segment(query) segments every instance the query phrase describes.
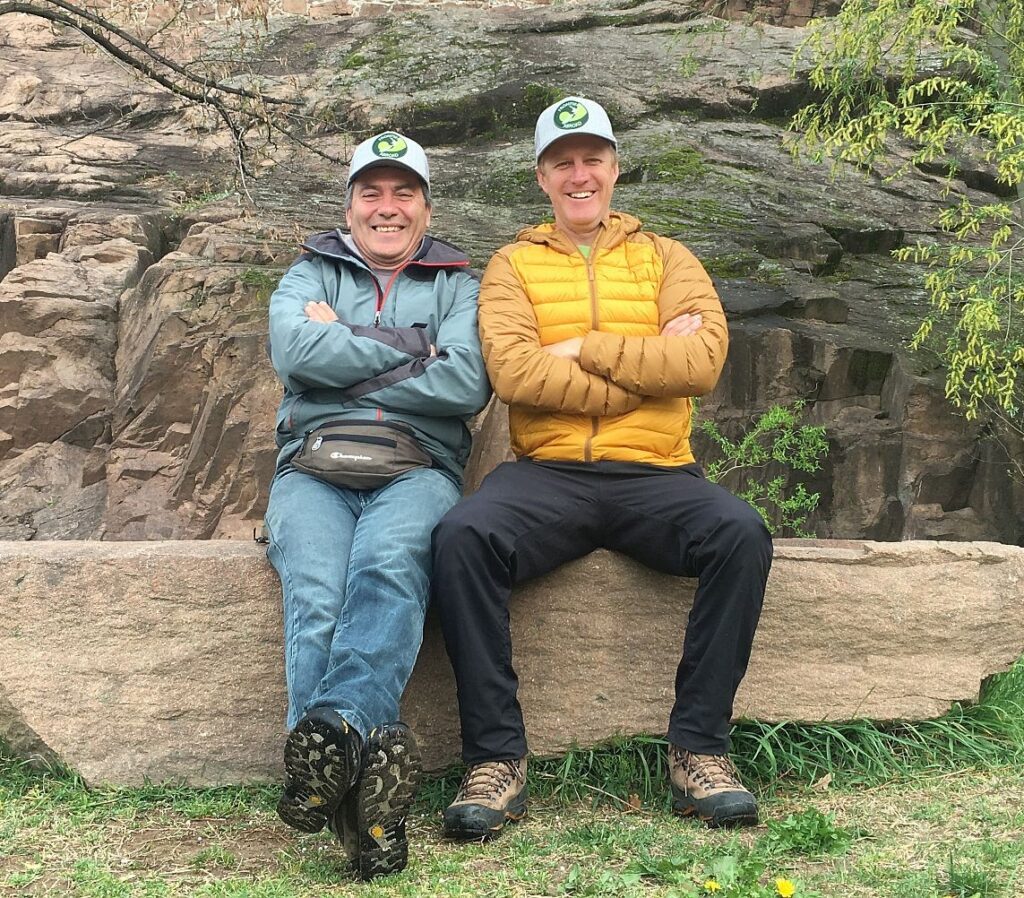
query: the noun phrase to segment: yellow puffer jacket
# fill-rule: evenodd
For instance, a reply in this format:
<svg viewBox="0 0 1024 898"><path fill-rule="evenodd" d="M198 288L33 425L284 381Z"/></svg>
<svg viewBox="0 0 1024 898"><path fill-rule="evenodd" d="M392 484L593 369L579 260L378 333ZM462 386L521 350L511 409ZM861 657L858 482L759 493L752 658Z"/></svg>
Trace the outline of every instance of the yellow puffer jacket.
<svg viewBox="0 0 1024 898"><path fill-rule="evenodd" d="M613 211L604 222L587 258L552 224L522 230L515 243L499 249L486 268L480 292L479 325L486 366L496 394L509 405L513 453L541 460L597 461L612 460L675 466L693 462L689 441L692 398L713 389L726 358L728 335L724 313L712 283L697 259L678 242L640 230L639 220ZM660 336L661 327L682 313L701 314L702 328L692 336ZM573 337L584 337L579 362L552 356L541 347Z"/></svg>

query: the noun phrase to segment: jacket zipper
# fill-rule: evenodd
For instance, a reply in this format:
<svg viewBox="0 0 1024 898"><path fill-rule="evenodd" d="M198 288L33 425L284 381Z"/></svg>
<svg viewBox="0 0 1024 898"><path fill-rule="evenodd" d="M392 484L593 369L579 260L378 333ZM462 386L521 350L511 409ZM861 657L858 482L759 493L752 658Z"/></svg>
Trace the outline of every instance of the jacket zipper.
<svg viewBox="0 0 1024 898"><path fill-rule="evenodd" d="M406 263L394 270L389 280L384 288L381 288L376 276L373 276L374 281L377 288L377 298L373 324L374 327L379 327L380 323L383 305L388 294L397 277L409 262Z"/></svg>
<svg viewBox="0 0 1024 898"><path fill-rule="evenodd" d="M592 245L586 263L591 302L591 330L599 330L599 316L595 275L593 263L596 247ZM585 439L584 448L584 462L592 462L592 441L598 435L600 424L599 416L592 416L591 421L591 434Z"/></svg>
<svg viewBox="0 0 1024 898"><path fill-rule="evenodd" d="M377 296L376 307L373 322L373 327L380 327L382 308L386 298L401 271L410 263L408 261L398 268L395 269L384 288L382 289L375 275L371 275L377 288ZM383 420L383 411L379 406L375 411L376 420L380 421Z"/></svg>

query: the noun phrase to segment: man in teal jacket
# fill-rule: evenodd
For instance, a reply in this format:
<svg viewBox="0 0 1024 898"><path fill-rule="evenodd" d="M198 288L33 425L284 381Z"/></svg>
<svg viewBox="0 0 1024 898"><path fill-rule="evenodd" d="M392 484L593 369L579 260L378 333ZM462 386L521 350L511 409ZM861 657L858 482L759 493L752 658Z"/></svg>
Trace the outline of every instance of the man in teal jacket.
<svg viewBox="0 0 1024 898"><path fill-rule="evenodd" d="M347 234L339 230L314 235L279 284L270 301L271 360L285 388L275 427L280 451L266 517L270 558L282 581L289 734L284 751L286 782L277 810L284 822L306 833L331 825L363 879L404 868L408 854L403 822L419 780L419 758L413 734L397 721L399 700L419 651L430 576L430 534L437 521L458 499L471 441L466 422L485 405L490 393L477 336L477 283L461 250L426 235L431 209L428 162L420 145L398 133L388 131L362 143L352 157L346 197ZM395 425L412 434L428 461L373 489L340 486L299 470L292 464L307 435L325 425L354 422L386 428L367 445L380 442Z"/></svg>

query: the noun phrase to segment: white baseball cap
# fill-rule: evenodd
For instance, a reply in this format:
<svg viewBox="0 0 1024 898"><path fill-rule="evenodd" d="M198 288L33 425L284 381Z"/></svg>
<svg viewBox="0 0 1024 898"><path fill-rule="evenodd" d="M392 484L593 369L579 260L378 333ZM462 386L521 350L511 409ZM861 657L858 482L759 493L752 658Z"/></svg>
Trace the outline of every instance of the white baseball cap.
<svg viewBox="0 0 1024 898"><path fill-rule="evenodd" d="M351 158L347 183L349 186L363 172L372 168L387 166L407 169L417 175L429 189L429 164L423 148L413 140L394 131L386 131L368 139L359 144Z"/></svg>
<svg viewBox="0 0 1024 898"><path fill-rule="evenodd" d="M535 157L538 162L544 151L553 143L562 138L578 134L586 134L596 136L609 141L616 148L617 144L608 115L601 105L594 101L579 97L570 97L548 106L538 117L535 130Z"/></svg>

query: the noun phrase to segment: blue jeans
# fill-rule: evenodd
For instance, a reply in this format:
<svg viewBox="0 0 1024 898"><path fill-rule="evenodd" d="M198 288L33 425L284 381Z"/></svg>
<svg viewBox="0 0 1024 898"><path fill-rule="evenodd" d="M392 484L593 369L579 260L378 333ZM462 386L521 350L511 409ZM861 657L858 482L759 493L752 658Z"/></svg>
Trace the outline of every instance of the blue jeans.
<svg viewBox="0 0 1024 898"><path fill-rule="evenodd" d="M336 487L286 466L273 480L266 519L270 545L267 553L283 584L285 669L289 702L287 723L290 730L307 711L321 706L337 710L364 738L377 725L398 719L399 702L420 648L431 573L430 538L436 522L459 500L460 490L449 477L432 468L415 469L377 490L350 490Z"/></svg>

